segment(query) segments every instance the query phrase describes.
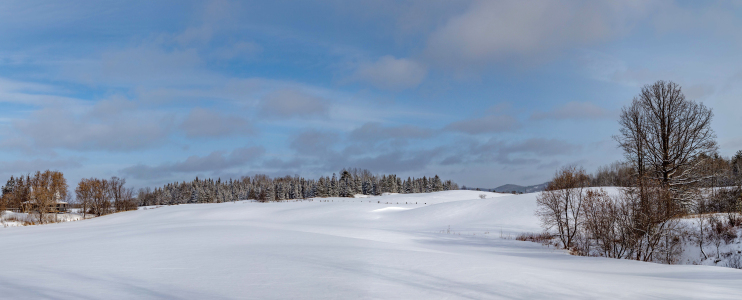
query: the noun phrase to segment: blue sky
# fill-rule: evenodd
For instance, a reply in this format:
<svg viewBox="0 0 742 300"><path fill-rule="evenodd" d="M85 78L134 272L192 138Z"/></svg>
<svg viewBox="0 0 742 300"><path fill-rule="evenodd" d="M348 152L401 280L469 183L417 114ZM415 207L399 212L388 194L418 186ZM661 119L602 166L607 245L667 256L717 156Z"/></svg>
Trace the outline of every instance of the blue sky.
<svg viewBox="0 0 742 300"><path fill-rule="evenodd" d="M153 186L200 177L236 178L251 174L321 176L350 166L405 176L439 175L468 186L493 187L507 183L535 184L547 181L561 165L580 164L590 171L623 157L611 137L617 133L617 114L645 85L661 79L681 83L687 97L711 106L721 154L729 156L742 148L742 29L741 2L645 1L74 1L3 1L0 5L0 178L46 169L63 170L72 186L82 177L125 177L133 187Z"/></svg>

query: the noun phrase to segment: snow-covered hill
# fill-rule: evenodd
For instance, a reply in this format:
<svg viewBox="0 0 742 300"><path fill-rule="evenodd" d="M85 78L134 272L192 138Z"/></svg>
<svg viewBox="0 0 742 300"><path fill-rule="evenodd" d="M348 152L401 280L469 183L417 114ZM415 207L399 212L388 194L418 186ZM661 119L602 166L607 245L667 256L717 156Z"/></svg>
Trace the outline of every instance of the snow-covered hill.
<svg viewBox="0 0 742 300"><path fill-rule="evenodd" d="M550 182L546 182L541 184L528 186L523 186L512 184L508 184L500 186L494 189L495 192L504 193L513 193L511 192L520 193L533 193L543 191L547 188Z"/></svg>
<svg viewBox="0 0 742 300"><path fill-rule="evenodd" d="M672 266L632 261L570 256L563 251L506 238L520 233L541 231L534 215L535 194L509 195L471 191L450 191L429 194L395 195L357 199L333 198L310 201L273 203L246 202L173 206L128 212L83 221L1 229L0 298L7 299L545 299L639 299L644 298L689 299L738 299L742 291L742 270L703 266Z"/></svg>

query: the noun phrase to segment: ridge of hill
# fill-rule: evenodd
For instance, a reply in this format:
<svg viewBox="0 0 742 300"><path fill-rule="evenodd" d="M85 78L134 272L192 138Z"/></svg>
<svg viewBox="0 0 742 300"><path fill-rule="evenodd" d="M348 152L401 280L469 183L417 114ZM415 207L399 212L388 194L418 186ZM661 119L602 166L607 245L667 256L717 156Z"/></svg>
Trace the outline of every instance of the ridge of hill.
<svg viewBox="0 0 742 300"><path fill-rule="evenodd" d="M495 192L504 193L510 193L514 192L519 193L530 193L539 192L545 190L550 182L546 182L544 183L535 185L527 186L523 186L512 184L506 184L498 187L494 189Z"/></svg>

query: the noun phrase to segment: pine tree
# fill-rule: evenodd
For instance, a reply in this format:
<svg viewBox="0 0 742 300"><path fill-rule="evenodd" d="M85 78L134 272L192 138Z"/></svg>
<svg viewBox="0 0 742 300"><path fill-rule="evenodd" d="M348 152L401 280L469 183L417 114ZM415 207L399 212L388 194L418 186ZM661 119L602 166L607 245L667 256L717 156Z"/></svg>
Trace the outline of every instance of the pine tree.
<svg viewBox="0 0 742 300"><path fill-rule="evenodd" d="M339 192L339 196L342 197L349 197L353 196L352 189L352 187L353 183L351 174L346 170L343 170L341 174L339 185L340 190Z"/></svg>
<svg viewBox="0 0 742 300"><path fill-rule="evenodd" d="M274 201L276 200L275 195L275 188L273 183L268 183L267 187L265 190L266 194L265 197L265 201Z"/></svg>
<svg viewBox="0 0 742 300"><path fill-rule="evenodd" d="M248 195L247 197L248 199L259 200L258 198L257 189L255 188L251 188L253 189L249 189Z"/></svg>
<svg viewBox="0 0 742 300"><path fill-rule="evenodd" d="M435 176L432 181L433 181L433 191L437 192L439 191L444 191L443 184L441 181L441 180L438 175L435 175Z"/></svg>
<svg viewBox="0 0 742 300"><path fill-rule="evenodd" d="M732 159L732 169L734 176L738 177L742 177L742 150L737 151L737 152Z"/></svg>
<svg viewBox="0 0 742 300"><path fill-rule="evenodd" d="M329 193L330 191L330 197L339 197L339 191L337 178L335 173L334 172L331 180L330 183Z"/></svg>
<svg viewBox="0 0 742 300"><path fill-rule="evenodd" d="M195 183L193 186L191 189L191 199L187 202L190 203L198 203L198 189Z"/></svg>
<svg viewBox="0 0 742 300"><path fill-rule="evenodd" d="M360 177L358 176L354 176L353 183L354 181L354 186L353 193L356 194L363 194L362 183L362 181Z"/></svg>
<svg viewBox="0 0 742 300"><path fill-rule="evenodd" d="M12 194L15 188L16 183L14 178L12 175L8 181L7 181L6 185L2 187L2 195L0 196L8 197Z"/></svg>

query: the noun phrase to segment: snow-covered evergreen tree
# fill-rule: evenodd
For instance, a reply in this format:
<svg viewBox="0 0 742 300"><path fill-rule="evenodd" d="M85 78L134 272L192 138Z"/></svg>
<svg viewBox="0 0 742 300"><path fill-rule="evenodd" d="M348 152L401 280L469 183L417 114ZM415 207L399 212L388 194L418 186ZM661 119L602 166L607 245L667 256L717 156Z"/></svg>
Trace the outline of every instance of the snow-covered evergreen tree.
<svg viewBox="0 0 742 300"><path fill-rule="evenodd" d="M288 176L272 179L265 175L256 175L252 177L243 177L238 180L230 179L225 181L209 179L196 179L190 182L176 182L166 184L162 187L152 190L140 189L138 198L140 205L159 205L193 203L211 203L226 202L247 199L267 201L319 197L350 197L356 194L377 195L384 193L414 193L458 189L458 185L449 180L442 182L439 176L430 177L414 178L409 177L405 180L393 174L372 175L368 170L348 169L343 169L339 179L334 173L332 177L320 177L319 180L307 179L297 176ZM14 186L23 185L23 178L12 178L3 188L4 193Z"/></svg>

